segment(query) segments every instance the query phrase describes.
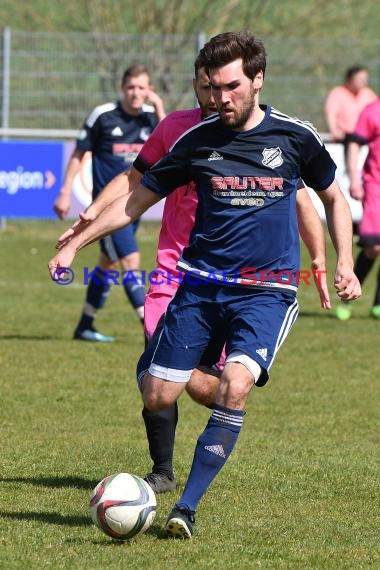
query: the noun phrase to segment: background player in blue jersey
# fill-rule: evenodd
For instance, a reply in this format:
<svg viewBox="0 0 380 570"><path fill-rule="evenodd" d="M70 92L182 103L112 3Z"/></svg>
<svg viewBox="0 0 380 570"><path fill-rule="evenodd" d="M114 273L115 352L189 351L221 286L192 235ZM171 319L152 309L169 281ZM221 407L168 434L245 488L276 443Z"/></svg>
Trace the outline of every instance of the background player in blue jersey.
<svg viewBox="0 0 380 570"><path fill-rule="evenodd" d="M145 66L137 64L127 68L123 75L121 85L122 97L116 102L106 103L93 109L86 119L77 139L76 147L67 165L63 185L54 205L54 210L61 219L67 216L70 208L71 190L74 178L80 169L81 162L87 150L92 152L93 197L94 199L114 177L124 171L132 164L138 153L158 122L165 116L163 101L152 88L148 70ZM123 272L133 271L136 279L127 279L124 285L125 291L132 305L143 323L145 291L139 270L140 258L135 234L139 223L137 219L131 226L120 230L100 241L101 251L97 270L90 279L82 314L74 334L75 339L90 341L113 341L112 337L106 336L96 331L93 324L97 310L103 307L109 293L110 285L105 278L105 271L121 267ZM147 99L152 104L146 105Z"/></svg>
<svg viewBox="0 0 380 570"><path fill-rule="evenodd" d="M90 243L101 233L131 222L150 206L182 184L195 181L199 201L194 228L178 264L186 276L169 306L148 372L143 376L141 386L145 406L152 411L166 408L178 399L209 344L225 342L227 357L210 420L198 440L190 473L183 493L167 519L166 528L169 536L192 537L195 511L203 495L230 455L242 427L245 403L252 386L264 386L276 355L297 317L297 272L299 268L299 243L295 202L297 184L300 177L318 193L325 207L327 223L337 255L334 283L339 298L349 300L361 295L360 285L353 271L351 215L348 204L335 180L335 166L313 126L258 103L266 66L266 54L263 44L250 34L229 32L214 37L201 49L219 115L210 117L188 131L175 143L170 152L142 176L142 182L128 198L119 198L122 214L117 221L104 215L102 222L82 232L79 241L74 237L48 264L53 278L57 268L70 266L77 250ZM138 372L144 372L145 362L142 358Z"/></svg>

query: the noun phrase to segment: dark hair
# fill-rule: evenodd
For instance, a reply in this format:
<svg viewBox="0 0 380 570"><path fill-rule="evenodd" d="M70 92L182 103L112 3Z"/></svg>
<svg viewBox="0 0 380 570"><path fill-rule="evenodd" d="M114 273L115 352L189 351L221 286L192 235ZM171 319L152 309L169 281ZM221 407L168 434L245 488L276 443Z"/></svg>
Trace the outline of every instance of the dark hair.
<svg viewBox="0 0 380 570"><path fill-rule="evenodd" d="M143 74L150 76L148 68L145 65L141 64L133 64L124 71L122 78L122 85L124 85L129 78L132 77L137 77Z"/></svg>
<svg viewBox="0 0 380 570"><path fill-rule="evenodd" d="M358 73L363 71L367 71L367 67L366 67L363 65L356 65L347 69L345 75L345 82L347 82L351 80L353 76L354 76Z"/></svg>
<svg viewBox="0 0 380 570"><path fill-rule="evenodd" d="M204 67L205 67L205 62L204 57L201 50L196 58L194 62L194 76L196 80L198 78L199 70Z"/></svg>
<svg viewBox="0 0 380 570"><path fill-rule="evenodd" d="M248 32L226 32L215 36L210 39L200 51L199 55L208 74L210 69L226 65L237 59L241 58L243 62L243 70L245 75L252 80L261 70L265 75L266 63L266 51L262 42L258 39Z"/></svg>

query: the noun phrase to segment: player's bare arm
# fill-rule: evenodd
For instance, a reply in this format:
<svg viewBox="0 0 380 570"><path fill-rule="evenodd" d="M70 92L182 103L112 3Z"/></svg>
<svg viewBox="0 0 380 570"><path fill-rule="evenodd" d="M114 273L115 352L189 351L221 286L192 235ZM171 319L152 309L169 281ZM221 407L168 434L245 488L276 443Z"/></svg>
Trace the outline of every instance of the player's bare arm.
<svg viewBox="0 0 380 570"><path fill-rule="evenodd" d="M361 287L358 279L353 270L352 237L352 219L350 209L347 201L340 189L338 184L335 180L328 188L318 193L325 207L327 224L337 255L337 261L334 279L334 286L339 297L344 300L353 300L361 296Z"/></svg>
<svg viewBox="0 0 380 570"><path fill-rule="evenodd" d="M69 213L71 202L71 191L74 179L81 167L81 162L85 152L76 149L73 153L67 165L62 187L53 207L55 212L60 219L64 219Z"/></svg>
<svg viewBox="0 0 380 570"><path fill-rule="evenodd" d="M58 238L58 247L62 247L68 243L75 235L83 231L86 226L97 218L101 212L117 199L122 196L126 198L128 194L134 190L141 180L142 174L132 166L124 172L118 175L109 183L84 212L79 214L79 219Z"/></svg>
<svg viewBox="0 0 380 570"><path fill-rule="evenodd" d="M324 229L318 214L306 189L302 188L297 191L297 215L299 231L301 237L309 253L311 260L311 266L313 273L315 284L317 288L320 299L320 304L323 309L331 309L331 303L328 288L326 274L326 258Z"/></svg>
<svg viewBox="0 0 380 570"><path fill-rule="evenodd" d="M361 174L361 170L358 165L359 165L359 161L360 145L356 142L351 142L348 144L347 155L347 166L350 184L350 193L351 197L357 200L362 200L364 196L364 192L362 182Z"/></svg>
<svg viewBox="0 0 380 570"><path fill-rule="evenodd" d="M140 184L135 191L127 195L127 199L124 194L107 206L92 223L86 225L81 232L77 234L64 246L59 251L49 262L48 267L53 280L57 269L63 267L70 267L74 259L77 252L81 249L97 240L117 230L130 224L139 217L151 206L159 201L160 197L156 194Z"/></svg>
<svg viewBox="0 0 380 570"><path fill-rule="evenodd" d="M121 196L125 196L133 191L137 186L142 178L142 174L132 166L125 171L113 178L85 211L81 214L82 218L92 222L99 214L102 211L111 203Z"/></svg>
<svg viewBox="0 0 380 570"><path fill-rule="evenodd" d="M153 85L151 85L148 92L148 96L147 98L150 103L154 106L155 112L159 121L161 121L166 115L163 99L161 98L155 90Z"/></svg>

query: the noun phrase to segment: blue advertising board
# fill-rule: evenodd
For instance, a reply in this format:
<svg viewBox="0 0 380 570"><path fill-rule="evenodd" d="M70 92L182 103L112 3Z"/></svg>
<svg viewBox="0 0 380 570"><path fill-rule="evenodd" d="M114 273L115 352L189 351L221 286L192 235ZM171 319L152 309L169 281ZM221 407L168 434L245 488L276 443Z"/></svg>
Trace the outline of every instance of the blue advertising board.
<svg viewBox="0 0 380 570"><path fill-rule="evenodd" d="M64 175L65 169L75 147L74 141L11 141L0 141L0 218L57 218L53 208L55 200L60 190ZM71 205L68 218L76 218L81 211L90 204L92 197L92 157L90 151L83 156L80 171L74 176L71 198ZM161 219L164 204L163 200L151 208L143 215L143 219Z"/></svg>
<svg viewBox="0 0 380 570"><path fill-rule="evenodd" d="M46 218L56 218L53 208L54 201L59 191L62 182L64 157L64 142L16 141L0 141L0 217L21 218L27 217Z"/></svg>

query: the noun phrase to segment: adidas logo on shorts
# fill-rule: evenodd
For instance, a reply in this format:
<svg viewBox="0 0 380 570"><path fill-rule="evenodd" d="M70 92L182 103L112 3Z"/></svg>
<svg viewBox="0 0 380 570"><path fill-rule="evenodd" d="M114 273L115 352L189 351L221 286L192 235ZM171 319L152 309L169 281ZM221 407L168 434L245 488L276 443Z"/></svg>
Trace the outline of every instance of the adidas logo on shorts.
<svg viewBox="0 0 380 570"><path fill-rule="evenodd" d="M260 355L263 360L266 361L267 359L267 348L261 348L256 350L256 353Z"/></svg>

